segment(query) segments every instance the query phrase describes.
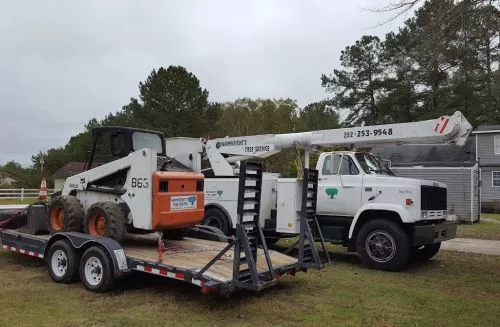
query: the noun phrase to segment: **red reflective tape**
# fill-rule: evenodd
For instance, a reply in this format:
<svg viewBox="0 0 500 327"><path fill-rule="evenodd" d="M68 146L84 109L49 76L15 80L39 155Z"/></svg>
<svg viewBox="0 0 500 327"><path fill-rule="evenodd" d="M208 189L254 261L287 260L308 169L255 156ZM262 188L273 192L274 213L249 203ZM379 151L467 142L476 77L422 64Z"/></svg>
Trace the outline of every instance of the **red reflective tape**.
<svg viewBox="0 0 500 327"><path fill-rule="evenodd" d="M34 256L38 257L41 255L39 253L35 252L34 251Z"/></svg>
<svg viewBox="0 0 500 327"><path fill-rule="evenodd" d="M144 266L144 271L147 272L152 272L152 267Z"/></svg>
<svg viewBox="0 0 500 327"><path fill-rule="evenodd" d="M437 132L438 129L440 125L441 124L437 123L434 129L434 132Z"/></svg>
<svg viewBox="0 0 500 327"><path fill-rule="evenodd" d="M165 270L160 269L159 272L160 275L166 276L167 275L167 271Z"/></svg>
<svg viewBox="0 0 500 327"><path fill-rule="evenodd" d="M444 122L443 126L440 131L439 134L442 134L444 131L449 121L449 119L448 119Z"/></svg>
<svg viewBox="0 0 500 327"><path fill-rule="evenodd" d="M178 279L182 279L183 281L184 277L184 274L182 273L177 273L179 272L175 273L175 278Z"/></svg>

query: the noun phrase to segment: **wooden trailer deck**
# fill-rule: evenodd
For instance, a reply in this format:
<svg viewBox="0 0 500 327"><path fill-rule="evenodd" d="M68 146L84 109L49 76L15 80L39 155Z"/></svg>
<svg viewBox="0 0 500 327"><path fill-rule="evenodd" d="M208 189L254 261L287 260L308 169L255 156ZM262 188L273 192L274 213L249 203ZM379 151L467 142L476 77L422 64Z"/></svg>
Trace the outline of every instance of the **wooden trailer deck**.
<svg viewBox="0 0 500 327"><path fill-rule="evenodd" d="M158 238L154 233L153 235L129 235L123 245L126 256L137 261L141 261L174 267L184 270L190 270L196 272L200 270L214 258L223 248L227 246L227 243L217 242L193 238L185 238L181 240L166 240L165 243L166 250L163 254L163 259L160 263L157 248ZM233 274L233 259L234 251L232 248L210 267L203 275L208 278L222 282L228 282L232 280ZM297 264L297 259L283 254L276 251L270 250L269 252L273 268L277 269ZM257 257L257 268L259 273L267 271L267 266L263 250L259 249ZM241 269L245 269L244 264Z"/></svg>
<svg viewBox="0 0 500 327"><path fill-rule="evenodd" d="M127 234L125 239L121 245L129 262L142 263L147 266L160 268L164 267L175 270L197 272L207 265L210 261L226 247L228 243L205 240L196 238L185 238L181 240L164 240L165 250L161 261L159 261L158 248L158 237L156 233L140 235L138 234ZM207 270L203 274L204 278L224 283L231 282L233 275L233 263L234 249L230 249ZM297 264L297 259L273 250L269 250L270 258L274 269L287 268ZM25 233L20 230L3 231L4 233L16 235L25 240L37 240L45 243L50 240L51 235L34 235ZM257 271L260 273L267 271L267 266L264 251L259 248L257 258ZM241 269L247 269L246 264L241 264ZM135 265L132 265L132 269L137 270Z"/></svg>

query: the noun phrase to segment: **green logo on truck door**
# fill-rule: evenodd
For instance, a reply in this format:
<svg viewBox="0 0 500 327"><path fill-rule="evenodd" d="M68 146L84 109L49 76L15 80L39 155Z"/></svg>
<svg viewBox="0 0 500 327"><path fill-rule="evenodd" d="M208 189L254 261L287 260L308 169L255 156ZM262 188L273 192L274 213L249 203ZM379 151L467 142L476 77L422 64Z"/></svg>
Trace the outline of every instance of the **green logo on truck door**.
<svg viewBox="0 0 500 327"><path fill-rule="evenodd" d="M335 197L338 193L338 189L336 188L328 188L325 190L326 194L331 198L329 199L335 199Z"/></svg>

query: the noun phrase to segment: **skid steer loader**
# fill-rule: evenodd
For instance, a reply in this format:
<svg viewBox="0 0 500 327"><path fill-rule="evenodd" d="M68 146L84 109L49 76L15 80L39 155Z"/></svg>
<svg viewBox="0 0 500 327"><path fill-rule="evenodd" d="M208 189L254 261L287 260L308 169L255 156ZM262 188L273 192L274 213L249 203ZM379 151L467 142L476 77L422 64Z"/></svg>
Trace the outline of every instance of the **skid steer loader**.
<svg viewBox="0 0 500 327"><path fill-rule="evenodd" d="M107 237L120 241L126 232L162 231L166 238L180 238L186 228L201 223L204 215L204 178L202 174L194 172L174 159L166 157L165 141L162 133L148 130L120 127L97 127L92 130L93 143L89 158L86 163L86 171L67 178L61 193L50 202L47 215L50 234L58 232L85 232L92 235Z"/></svg>

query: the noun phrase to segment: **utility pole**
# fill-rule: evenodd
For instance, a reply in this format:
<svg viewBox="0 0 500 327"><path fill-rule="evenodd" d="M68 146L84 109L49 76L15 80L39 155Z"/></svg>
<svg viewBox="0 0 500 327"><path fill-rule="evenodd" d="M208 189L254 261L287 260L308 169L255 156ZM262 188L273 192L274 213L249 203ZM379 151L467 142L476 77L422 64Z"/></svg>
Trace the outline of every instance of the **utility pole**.
<svg viewBox="0 0 500 327"><path fill-rule="evenodd" d="M43 154L42 153L40 162L41 164L41 173L43 177L44 160Z"/></svg>

